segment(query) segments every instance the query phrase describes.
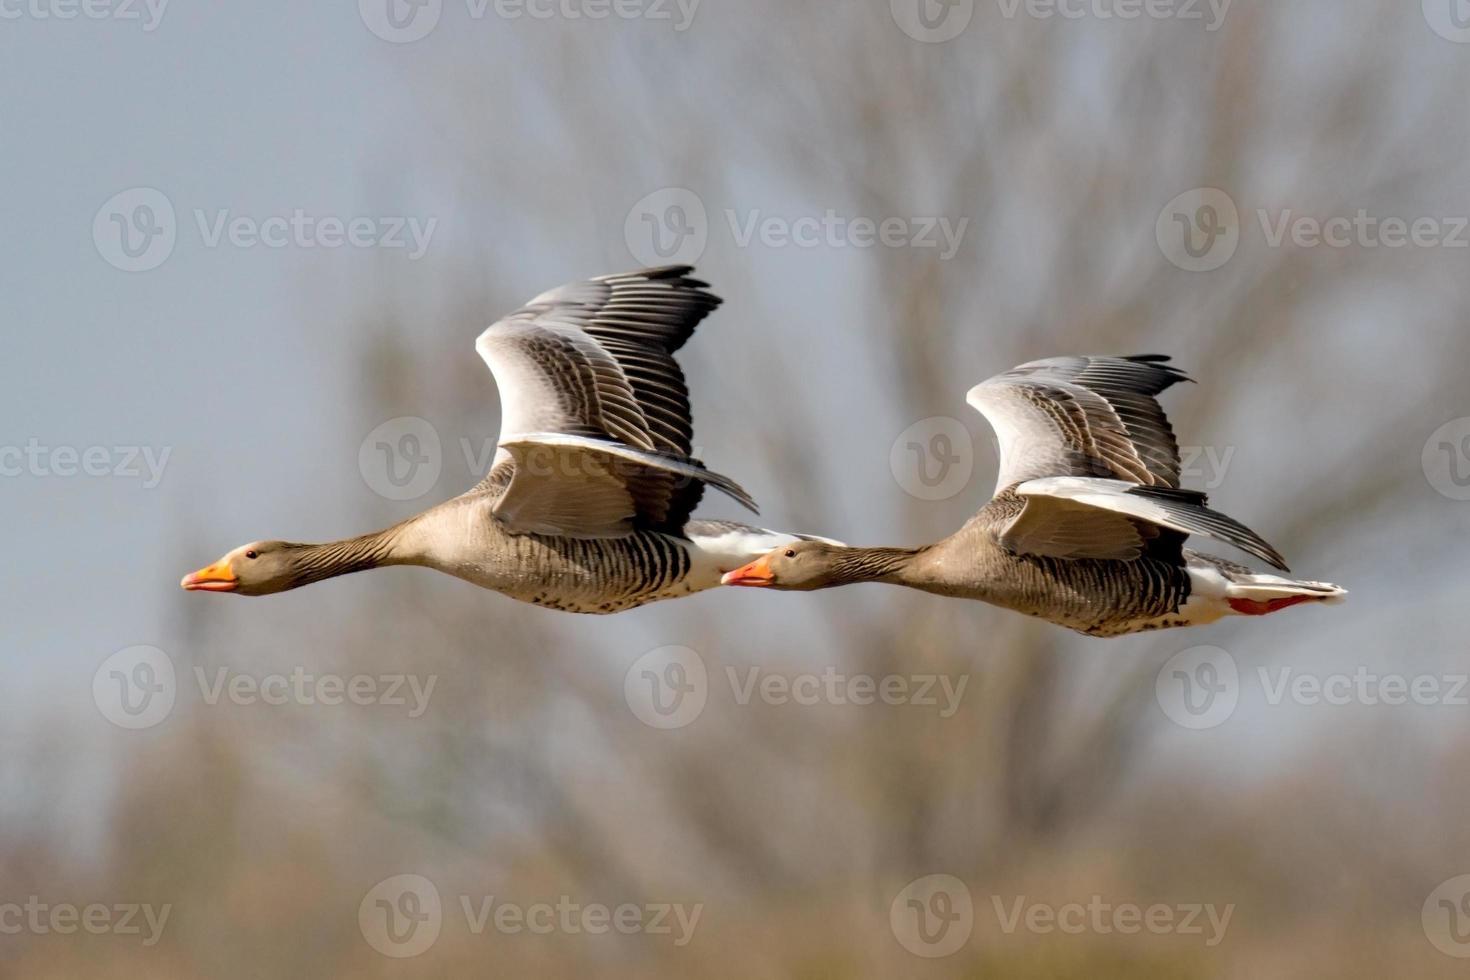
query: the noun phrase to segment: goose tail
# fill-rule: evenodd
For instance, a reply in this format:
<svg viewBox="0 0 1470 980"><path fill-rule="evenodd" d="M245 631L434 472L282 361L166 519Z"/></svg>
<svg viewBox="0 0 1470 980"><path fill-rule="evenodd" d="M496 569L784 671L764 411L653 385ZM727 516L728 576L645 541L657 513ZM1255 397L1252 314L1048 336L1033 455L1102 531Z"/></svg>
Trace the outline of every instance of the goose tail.
<svg viewBox="0 0 1470 980"><path fill-rule="evenodd" d="M1232 582L1227 587L1225 598L1232 611L1240 615L1264 615L1302 603L1339 604L1345 600L1348 590L1331 583L1290 579L1272 575L1254 574Z"/></svg>
<svg viewBox="0 0 1470 980"><path fill-rule="evenodd" d="M1212 622L1224 615L1264 615L1299 604L1308 603L1332 605L1343 602L1348 591L1335 584L1257 573L1242 565L1213 556L1185 550L1186 566L1191 582L1191 597L1184 610L1191 625Z"/></svg>

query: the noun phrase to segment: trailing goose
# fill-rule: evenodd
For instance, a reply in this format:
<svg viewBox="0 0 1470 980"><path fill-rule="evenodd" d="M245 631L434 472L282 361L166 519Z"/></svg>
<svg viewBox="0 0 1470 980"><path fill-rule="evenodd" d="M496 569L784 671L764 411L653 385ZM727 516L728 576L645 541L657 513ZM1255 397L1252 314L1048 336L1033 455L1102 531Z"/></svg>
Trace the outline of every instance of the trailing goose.
<svg viewBox="0 0 1470 980"><path fill-rule="evenodd" d="M995 496L957 534L923 548L851 548L817 541L787 544L724 577L729 585L808 591L860 582L885 582L943 595L979 599L1097 637L1211 623L1226 615L1262 615L1304 602L1339 602L1346 591L1334 585L1255 573L1245 566L1183 548L1189 535L1221 540L1285 572L1282 556L1251 529L1208 507L1205 494L1180 488L1180 458L1174 434L1155 396L1187 377L1160 355L1126 357L1060 356L1025 364L972 388L967 399L995 428L1002 452Z"/></svg>
<svg viewBox="0 0 1470 980"><path fill-rule="evenodd" d="M386 530L323 545L265 541L242 546L182 580L183 589L251 595L277 593L348 573L389 565L427 566L534 605L573 612L610 613L717 586L722 574L779 545L804 538L730 522L689 520L708 484L754 512L755 504L742 488L691 457L692 426L685 378L673 356L720 301L684 265L597 278L552 289L486 330L475 344L501 391L502 420L496 456L484 481L466 493Z"/></svg>

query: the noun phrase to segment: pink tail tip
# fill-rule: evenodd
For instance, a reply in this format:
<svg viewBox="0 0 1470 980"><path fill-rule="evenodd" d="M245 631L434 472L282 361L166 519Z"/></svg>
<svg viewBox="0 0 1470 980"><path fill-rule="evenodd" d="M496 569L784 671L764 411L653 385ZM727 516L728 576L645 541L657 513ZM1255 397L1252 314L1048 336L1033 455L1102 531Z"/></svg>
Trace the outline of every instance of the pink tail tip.
<svg viewBox="0 0 1470 980"><path fill-rule="evenodd" d="M1259 616L1264 615L1305 602L1316 601L1326 597L1307 595L1294 595L1262 601L1243 598L1231 598L1227 600L1231 608L1236 612L1243 615Z"/></svg>

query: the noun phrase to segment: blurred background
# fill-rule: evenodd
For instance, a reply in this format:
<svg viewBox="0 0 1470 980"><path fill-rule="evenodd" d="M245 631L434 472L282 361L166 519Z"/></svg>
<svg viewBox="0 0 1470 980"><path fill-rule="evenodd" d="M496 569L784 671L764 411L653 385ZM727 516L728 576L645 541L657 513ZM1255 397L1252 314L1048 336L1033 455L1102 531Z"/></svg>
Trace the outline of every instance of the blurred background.
<svg viewBox="0 0 1470 980"><path fill-rule="evenodd" d="M0 585L8 667L0 701L0 976L1215 977L1462 976L1470 949L1470 795L1464 540L1470 521L1469 169L1470 12L1460 1L874 0L842 5L791 0L360 0L359 4L28 3L0 4L0 285L0 470L5 530ZM334 539L401 520L477 482L498 428L497 390L471 346L486 324L560 282L675 260L693 262L726 302L684 349L701 456L758 497L764 525L872 544L923 544L956 529L991 493L994 438L962 399L968 387L1021 361L1064 353L1168 353L1199 381L1163 396L1185 450L1186 481L1281 548L1300 575L1350 587L1349 604L1109 641L1092 640L985 606L870 585L800 596L724 589L607 618L552 614L422 570L388 569L256 601L181 593L178 578L244 541ZM740 516L711 495L702 515Z"/></svg>

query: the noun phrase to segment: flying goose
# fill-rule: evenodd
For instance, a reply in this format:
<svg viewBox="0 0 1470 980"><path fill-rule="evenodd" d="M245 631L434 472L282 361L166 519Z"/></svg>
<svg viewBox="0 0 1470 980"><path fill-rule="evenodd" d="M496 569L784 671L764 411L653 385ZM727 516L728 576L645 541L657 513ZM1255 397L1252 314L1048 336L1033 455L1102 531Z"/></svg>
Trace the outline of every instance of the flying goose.
<svg viewBox="0 0 1470 980"><path fill-rule="evenodd" d="M754 512L755 504L740 486L691 457L692 423L685 379L673 356L701 321L722 302L683 265L597 278L552 289L486 330L475 344L501 391L502 421L496 454L486 478L468 492L385 530L324 545L266 541L244 545L182 580L183 589L249 595L269 594L384 565L418 565L435 569L531 604L572 612L610 613L718 586L722 574L781 544L804 538L726 521L689 520L708 484Z"/></svg>
<svg viewBox="0 0 1470 980"><path fill-rule="evenodd" d="M807 591L861 582L886 582L942 595L979 599L1097 637L1211 623L1226 615L1262 615L1303 602L1338 602L1347 593L1338 586L1255 573L1245 566L1182 548L1190 534L1223 541L1283 571L1289 571L1281 555L1251 529L1207 507L1205 494L1180 488L1180 457L1171 427L1155 396L1174 384L1189 379L1162 355L1125 357L1067 356L1026 363L972 388L966 400L991 423L1000 441L1000 473L993 498L953 536L923 548L851 548L818 541L787 544L724 577L725 584Z"/></svg>

